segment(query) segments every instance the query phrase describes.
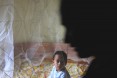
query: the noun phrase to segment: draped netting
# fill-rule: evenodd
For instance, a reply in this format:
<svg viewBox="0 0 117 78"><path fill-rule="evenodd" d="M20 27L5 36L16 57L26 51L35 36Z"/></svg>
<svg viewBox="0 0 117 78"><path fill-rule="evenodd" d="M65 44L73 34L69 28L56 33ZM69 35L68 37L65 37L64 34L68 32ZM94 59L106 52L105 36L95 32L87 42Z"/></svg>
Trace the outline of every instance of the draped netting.
<svg viewBox="0 0 117 78"><path fill-rule="evenodd" d="M13 77L14 63L14 53L13 49L14 51L13 40L13 30L12 30L14 15L14 1L12 0L0 0L0 78L11 78Z"/></svg>
<svg viewBox="0 0 117 78"><path fill-rule="evenodd" d="M68 59L71 59L75 61L82 60L77 56L76 52L77 53L74 49L74 47L72 47L68 44L64 43L65 31L66 31L64 27L63 25L62 27L59 11L60 1L62 0L0 0L0 78L41 78L38 71L42 69L40 67L38 70L34 68L36 67L40 66L45 58L52 58L53 53L58 50L64 50L68 55ZM45 72L45 71L47 67L44 67L43 72Z"/></svg>

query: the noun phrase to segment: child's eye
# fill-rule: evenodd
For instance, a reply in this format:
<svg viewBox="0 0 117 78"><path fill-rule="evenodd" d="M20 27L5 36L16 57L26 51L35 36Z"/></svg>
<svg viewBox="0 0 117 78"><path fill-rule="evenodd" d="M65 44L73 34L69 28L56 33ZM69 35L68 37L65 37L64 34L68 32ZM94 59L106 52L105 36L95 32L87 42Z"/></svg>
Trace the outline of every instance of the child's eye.
<svg viewBox="0 0 117 78"><path fill-rule="evenodd" d="M57 60L57 64L58 63L61 61Z"/></svg>

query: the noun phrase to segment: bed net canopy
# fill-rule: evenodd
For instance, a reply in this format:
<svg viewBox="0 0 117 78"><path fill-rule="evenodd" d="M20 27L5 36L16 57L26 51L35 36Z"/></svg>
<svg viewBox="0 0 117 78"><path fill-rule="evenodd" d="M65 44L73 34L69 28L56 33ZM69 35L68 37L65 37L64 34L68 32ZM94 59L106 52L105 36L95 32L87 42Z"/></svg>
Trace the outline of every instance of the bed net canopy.
<svg viewBox="0 0 117 78"><path fill-rule="evenodd" d="M68 63L69 63L67 67L70 71L69 71L72 77L73 75L73 78L80 76L83 72L83 68L86 69L85 67L89 65L89 63L92 58L85 58L80 59L77 55L78 52L75 51L73 47L70 46L70 44L64 43L65 28L62 26L61 22L60 13L59 15L60 0L0 0L0 78L47 78L51 66L51 59L54 52L58 50L62 50L66 52L68 56L68 59L70 59ZM85 65L82 68L78 67L78 61L80 61L81 66ZM77 68L77 70L74 70L75 65ZM84 60L83 64L80 60Z"/></svg>

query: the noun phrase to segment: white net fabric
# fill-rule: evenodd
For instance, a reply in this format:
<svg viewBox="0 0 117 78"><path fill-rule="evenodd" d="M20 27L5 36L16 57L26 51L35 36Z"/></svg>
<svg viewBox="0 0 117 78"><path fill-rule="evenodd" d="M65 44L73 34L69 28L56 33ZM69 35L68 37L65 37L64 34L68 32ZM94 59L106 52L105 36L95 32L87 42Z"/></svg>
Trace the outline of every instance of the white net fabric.
<svg viewBox="0 0 117 78"><path fill-rule="evenodd" d="M52 42L63 41L64 37L64 30L63 26L61 26L59 11L59 8L60 0L22 0L24 1L18 0L14 0L15 10L14 27L13 26L14 30L14 40L16 43L19 42Z"/></svg>
<svg viewBox="0 0 117 78"><path fill-rule="evenodd" d="M26 59L30 62L29 63L35 66L39 66L41 64L45 57L45 49L41 43L40 45L37 46L39 47L36 47L32 46L32 47L26 50L26 56L25 54ZM35 44L35 46L36 46L36 45ZM40 53L37 53L38 52Z"/></svg>
<svg viewBox="0 0 117 78"><path fill-rule="evenodd" d="M63 42L64 38L64 34L65 30L61 24L59 11L60 1L61 0L14 0L14 23L13 28L14 34L14 45L16 45L15 48L15 70L17 73L15 72L15 77L18 76L18 72L21 68L22 62L26 62L27 61L31 67L33 74L35 74L35 72L33 66L38 66L41 64L45 57L52 57L53 51L55 51L54 46L55 48L54 43L59 42ZM24 76L23 74L21 77ZM49 48L48 46L49 44ZM30 77L32 77L31 75Z"/></svg>
<svg viewBox="0 0 117 78"><path fill-rule="evenodd" d="M12 28L14 16L14 1L12 0L0 0L0 78L13 78L14 62L14 53L13 49L14 51L13 40L13 32Z"/></svg>
<svg viewBox="0 0 117 78"><path fill-rule="evenodd" d="M68 59L71 59L75 61L81 60L76 56L76 51L75 53L74 48L71 48L70 45L64 43L64 39L65 29L61 24L60 16L59 12L60 0L0 0L0 78L42 78L46 77L39 74L45 72L45 70L49 69L48 70L49 72L50 68L48 69L46 66L50 67L47 63L44 68L45 69L38 68L39 65L40 67L42 63L45 58L52 58L53 53L58 50L64 50L68 55ZM38 67L35 70L35 66ZM41 71L42 69L43 71L43 72Z"/></svg>

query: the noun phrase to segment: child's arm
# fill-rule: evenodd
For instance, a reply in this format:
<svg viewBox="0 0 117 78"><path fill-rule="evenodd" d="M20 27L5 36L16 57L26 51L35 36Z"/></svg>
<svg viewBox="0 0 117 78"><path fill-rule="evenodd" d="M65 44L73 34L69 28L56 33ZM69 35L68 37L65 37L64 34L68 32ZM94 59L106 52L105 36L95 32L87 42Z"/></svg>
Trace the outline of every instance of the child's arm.
<svg viewBox="0 0 117 78"><path fill-rule="evenodd" d="M70 78L70 76L64 73L59 77L62 78Z"/></svg>
<svg viewBox="0 0 117 78"><path fill-rule="evenodd" d="M59 77L62 78L68 78L64 75L66 74L64 73Z"/></svg>
<svg viewBox="0 0 117 78"><path fill-rule="evenodd" d="M52 74L52 71L51 71L48 77L46 78L51 78Z"/></svg>
<svg viewBox="0 0 117 78"><path fill-rule="evenodd" d="M52 78L53 73L54 71L54 67L53 67L48 77L46 78Z"/></svg>
<svg viewBox="0 0 117 78"><path fill-rule="evenodd" d="M60 76L60 78L71 78L70 75L66 69L65 70Z"/></svg>

